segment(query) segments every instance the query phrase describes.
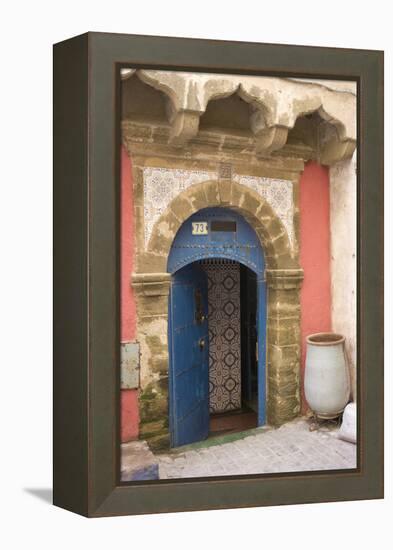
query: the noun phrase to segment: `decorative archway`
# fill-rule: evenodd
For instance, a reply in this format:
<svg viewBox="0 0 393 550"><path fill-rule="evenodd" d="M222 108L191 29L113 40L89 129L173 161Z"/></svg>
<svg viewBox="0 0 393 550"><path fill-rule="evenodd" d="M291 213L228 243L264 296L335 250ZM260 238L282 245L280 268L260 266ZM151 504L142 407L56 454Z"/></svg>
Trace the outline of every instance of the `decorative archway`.
<svg viewBox="0 0 393 550"><path fill-rule="evenodd" d="M171 202L154 226L145 255L138 266L140 271L134 274L132 280L137 302L137 335L141 351L140 437L148 440L152 448L169 447L168 411L168 347L167 330L170 275L167 271L168 256L175 236L182 223L194 213L204 208L218 206L234 209L242 215L255 231L265 253L266 268L265 272L268 290L267 309L267 423L274 425L279 425L298 416L300 409L300 299L299 294L303 273L293 255L286 229L267 201L257 193L247 187L230 180L209 180L199 184L191 185Z"/></svg>
<svg viewBox="0 0 393 550"><path fill-rule="evenodd" d="M168 260L168 270L172 275L168 315L169 367L169 403L171 442L173 447L207 438L209 431L209 415L241 409L243 403L254 401L255 425L261 426L266 424L266 289L264 253L256 233L240 214L233 209L218 207L211 207L198 211L185 221L176 234ZM241 278L255 298L240 304ZM252 392L251 357L256 349L254 371L257 383ZM255 342L251 336L249 322L255 318ZM200 234L194 235L193 227L201 230ZM203 346L198 345L203 339Z"/></svg>
<svg viewBox="0 0 393 550"><path fill-rule="evenodd" d="M202 208L219 206L231 208L239 212L254 229L260 240L265 253L266 262L269 270L276 269L298 269L298 266L292 256L291 247L286 229L281 221L269 204L263 197L251 189L234 181L226 180L209 180L202 183L192 185L174 199L155 224L147 246L148 252L155 254L161 258L162 272L166 271L167 260L173 240L182 223L193 214Z"/></svg>

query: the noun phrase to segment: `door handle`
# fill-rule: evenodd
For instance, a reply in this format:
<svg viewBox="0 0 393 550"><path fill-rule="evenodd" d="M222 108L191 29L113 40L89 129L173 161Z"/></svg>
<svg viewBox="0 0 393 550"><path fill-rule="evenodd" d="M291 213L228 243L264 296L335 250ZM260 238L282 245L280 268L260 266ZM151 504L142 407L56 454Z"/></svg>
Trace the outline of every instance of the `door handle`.
<svg viewBox="0 0 393 550"><path fill-rule="evenodd" d="M203 350L205 346L205 340L204 338L200 338L199 340L199 344L200 350Z"/></svg>

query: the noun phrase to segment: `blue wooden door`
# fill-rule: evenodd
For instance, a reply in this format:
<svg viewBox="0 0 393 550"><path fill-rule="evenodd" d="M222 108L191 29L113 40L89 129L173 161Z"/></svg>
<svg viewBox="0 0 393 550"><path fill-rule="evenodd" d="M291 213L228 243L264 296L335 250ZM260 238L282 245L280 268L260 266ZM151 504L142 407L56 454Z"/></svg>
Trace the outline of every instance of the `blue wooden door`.
<svg viewBox="0 0 393 550"><path fill-rule="evenodd" d="M191 264L173 274L169 307L169 331L171 363L170 384L170 398L171 446L178 446L206 439L209 432L208 373L208 327L207 314L208 310L207 293L207 277L203 270L196 264Z"/></svg>

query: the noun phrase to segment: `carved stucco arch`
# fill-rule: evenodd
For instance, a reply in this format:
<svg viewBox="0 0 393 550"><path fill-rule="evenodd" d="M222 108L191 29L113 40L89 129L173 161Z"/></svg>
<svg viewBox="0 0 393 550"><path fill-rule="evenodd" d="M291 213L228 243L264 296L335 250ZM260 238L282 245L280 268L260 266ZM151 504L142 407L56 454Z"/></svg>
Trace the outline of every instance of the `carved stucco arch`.
<svg viewBox="0 0 393 550"><path fill-rule="evenodd" d="M169 412L168 383L169 362L168 347L168 300L171 276L167 271L167 260L175 236L182 223L200 209L213 206L231 208L242 214L256 232L264 250L268 290L267 309L267 420L269 424L279 425L296 417L300 411L300 288L303 276L303 272L291 254L290 242L285 227L266 200L252 190L238 183L224 180L208 180L189 187L174 199L155 224L146 251L147 255L154 255L156 272L134 273L133 284L137 305L137 336L140 346L141 385L140 406L140 436L148 441L152 448L166 448L169 444L169 431L168 416Z"/></svg>
<svg viewBox="0 0 393 550"><path fill-rule="evenodd" d="M234 209L242 215L255 231L264 251L267 270L280 270L297 269L298 266L292 256L290 241L285 227L270 205L261 195L249 188L236 182L224 180L208 180L202 183L194 184L173 199L167 208L154 225L148 244L147 250L161 257L162 272L167 270L167 261L173 241L179 228L191 215L204 208L211 207L224 207Z"/></svg>

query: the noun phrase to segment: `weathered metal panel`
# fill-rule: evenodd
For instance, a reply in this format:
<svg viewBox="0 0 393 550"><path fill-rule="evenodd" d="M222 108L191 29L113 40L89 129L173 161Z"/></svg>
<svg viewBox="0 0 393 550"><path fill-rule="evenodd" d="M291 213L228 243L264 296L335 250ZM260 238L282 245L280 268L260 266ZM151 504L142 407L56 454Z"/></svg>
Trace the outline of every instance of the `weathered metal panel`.
<svg viewBox="0 0 393 550"><path fill-rule="evenodd" d="M139 387L140 370L139 351L139 343L135 342L126 342L121 344L121 389L135 389Z"/></svg>

